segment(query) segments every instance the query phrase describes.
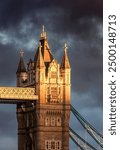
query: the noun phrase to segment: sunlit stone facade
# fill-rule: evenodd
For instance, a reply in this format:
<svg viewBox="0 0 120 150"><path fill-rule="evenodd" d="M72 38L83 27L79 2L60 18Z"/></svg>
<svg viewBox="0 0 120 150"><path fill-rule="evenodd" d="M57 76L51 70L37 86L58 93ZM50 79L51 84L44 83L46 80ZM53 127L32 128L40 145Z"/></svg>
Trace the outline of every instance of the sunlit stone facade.
<svg viewBox="0 0 120 150"><path fill-rule="evenodd" d="M17 70L16 74L17 78L17 86L26 88L29 87L35 88L35 93L38 97L38 100L34 101L29 101L22 103L17 104L17 109L18 131L18 150L69 150L69 130L70 108L70 93L71 83L70 78L71 70L66 50L67 47L65 43L63 57L60 65L54 58L49 47L46 35L46 33L43 28L40 38L39 45L33 60L31 58L26 69L23 58L23 52L21 51L20 55L20 59Z"/></svg>

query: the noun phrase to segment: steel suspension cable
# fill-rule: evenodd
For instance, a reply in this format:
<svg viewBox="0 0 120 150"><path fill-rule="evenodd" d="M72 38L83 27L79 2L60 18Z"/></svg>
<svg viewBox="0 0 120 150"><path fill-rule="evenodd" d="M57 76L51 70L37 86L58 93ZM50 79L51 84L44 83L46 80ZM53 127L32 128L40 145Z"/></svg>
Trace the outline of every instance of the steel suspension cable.
<svg viewBox="0 0 120 150"><path fill-rule="evenodd" d="M77 119L85 129L96 142L103 148L103 141L102 143L103 139L103 136L89 123L78 113L80 112L77 112L75 108L71 105L71 110Z"/></svg>
<svg viewBox="0 0 120 150"><path fill-rule="evenodd" d="M76 133L73 129L69 128L70 133L70 137L76 145L80 147L82 150L86 150L86 145L87 147L88 148L94 150L98 150L95 148L81 137ZM79 138L79 142L78 144L78 140Z"/></svg>

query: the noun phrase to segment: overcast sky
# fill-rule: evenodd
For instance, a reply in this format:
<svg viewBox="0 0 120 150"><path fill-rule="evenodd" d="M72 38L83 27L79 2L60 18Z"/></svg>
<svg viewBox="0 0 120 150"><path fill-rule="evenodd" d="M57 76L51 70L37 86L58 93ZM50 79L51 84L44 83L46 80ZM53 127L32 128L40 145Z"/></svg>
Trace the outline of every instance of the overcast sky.
<svg viewBox="0 0 120 150"><path fill-rule="evenodd" d="M46 0L1 0L0 3L0 86L15 86L16 82L16 72L19 59L19 50L23 49L25 53L25 62L27 63L28 59L33 57L35 53L37 48L42 26L44 23L49 45L55 58L60 62L63 54L63 46L66 41L68 45L68 54L72 70L72 94L71 103L96 129L102 133L103 128L102 127L103 117L102 119L103 112L102 103L103 105L102 82L103 78L102 69L102 57L103 51L102 44L102 29L103 31L102 22L102 12L103 7L102 0ZM0 105L0 150L17 150L17 126L15 105ZM75 131L79 130L83 134L78 123L72 120L76 120L71 116L71 125ZM73 144L71 144L71 150L73 150Z"/></svg>

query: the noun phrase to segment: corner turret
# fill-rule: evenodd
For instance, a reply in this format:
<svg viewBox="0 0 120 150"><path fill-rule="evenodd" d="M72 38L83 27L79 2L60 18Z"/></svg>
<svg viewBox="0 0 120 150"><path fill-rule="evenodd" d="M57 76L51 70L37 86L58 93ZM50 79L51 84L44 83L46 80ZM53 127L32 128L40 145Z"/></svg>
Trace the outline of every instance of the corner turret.
<svg viewBox="0 0 120 150"><path fill-rule="evenodd" d="M70 99L71 95L70 97L71 90L70 92L71 89L70 87L71 85L71 69L67 53L67 46L65 42L64 49L64 53L60 67L61 77L62 75L64 86L63 84L64 88L64 95L65 103L70 104Z"/></svg>
<svg viewBox="0 0 120 150"><path fill-rule="evenodd" d="M64 56L63 56L60 68L63 69L70 69L70 65L69 60L67 54L67 44L65 42L64 49Z"/></svg>
<svg viewBox="0 0 120 150"><path fill-rule="evenodd" d="M27 81L27 74L26 69L23 58L23 55L24 53L22 49L20 52L20 60L18 66L17 73L16 71L17 79L17 86L23 86L25 82L26 84Z"/></svg>

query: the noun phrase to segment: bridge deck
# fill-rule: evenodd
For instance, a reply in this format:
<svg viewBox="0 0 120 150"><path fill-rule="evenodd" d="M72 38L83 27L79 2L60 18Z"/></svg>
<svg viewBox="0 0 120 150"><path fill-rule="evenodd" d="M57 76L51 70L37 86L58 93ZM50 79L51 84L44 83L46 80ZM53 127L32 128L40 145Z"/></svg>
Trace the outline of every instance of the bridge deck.
<svg viewBox="0 0 120 150"><path fill-rule="evenodd" d="M36 100L38 99L38 95L35 95L35 88L30 88L14 87L0 87L0 103L6 103L10 104L24 102L29 100L30 101Z"/></svg>

